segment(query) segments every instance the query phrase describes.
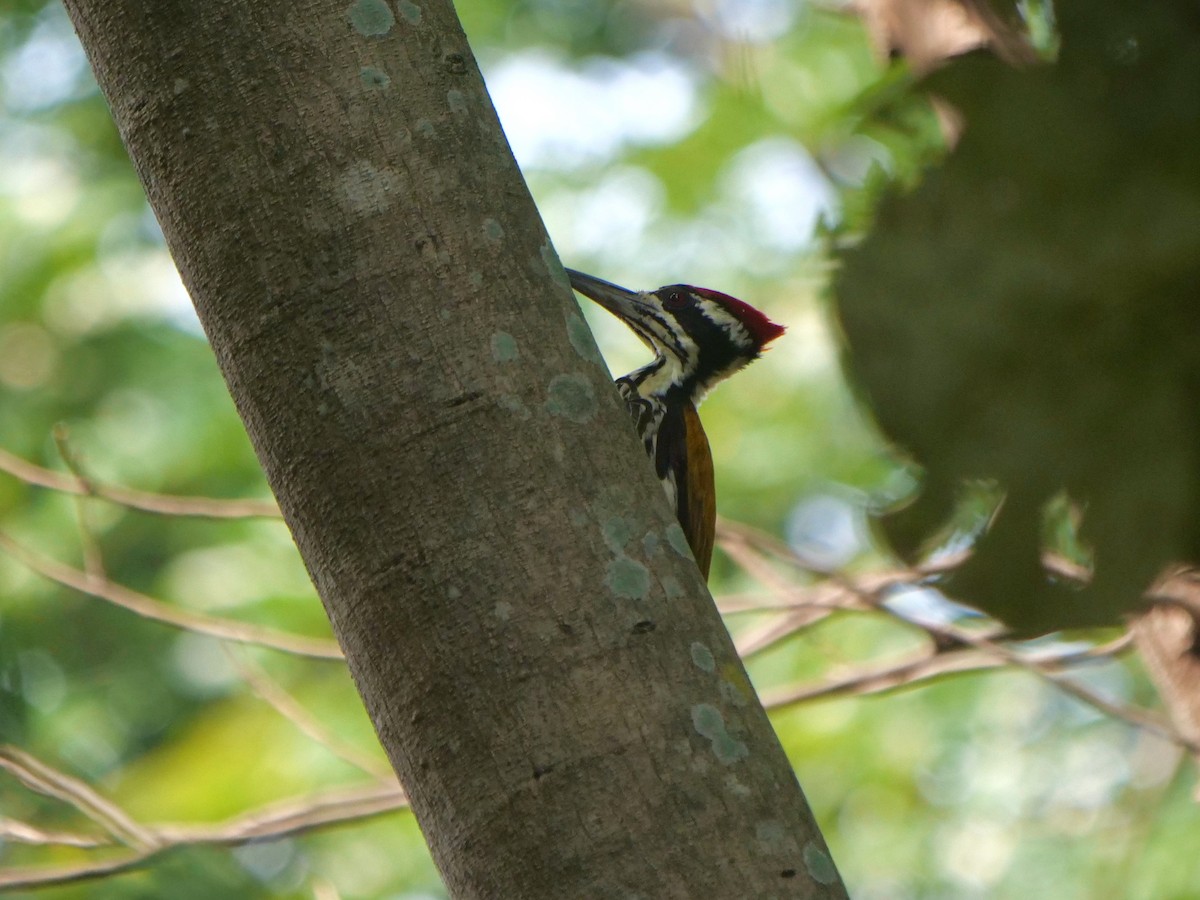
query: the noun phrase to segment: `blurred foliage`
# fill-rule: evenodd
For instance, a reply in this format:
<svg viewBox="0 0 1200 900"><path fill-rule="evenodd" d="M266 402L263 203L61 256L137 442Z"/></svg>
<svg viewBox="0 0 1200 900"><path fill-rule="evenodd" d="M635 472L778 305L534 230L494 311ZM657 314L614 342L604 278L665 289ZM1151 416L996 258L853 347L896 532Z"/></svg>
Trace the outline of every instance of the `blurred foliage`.
<svg viewBox="0 0 1200 900"><path fill-rule="evenodd" d="M936 117L901 64L881 65L852 15L795 0L670 3L659 0L464 0L457 4L508 132L564 261L632 287L686 281L719 287L753 302L790 329L774 350L705 403L723 514L788 537L806 558L855 572L884 562L865 536L865 510L911 493L912 473L893 462L837 372L837 351L819 298L831 269L816 234L856 237L872 222L877 200L893 185L913 186L942 151ZM167 493L265 498L261 474L60 6L21 0L0 7L0 447L39 464L67 471L51 433L60 423L82 470L94 478ZM777 714L777 725L854 897L1185 897L1200 878L1191 848L1187 781L1173 748L1060 694L1027 672L964 676L882 698L824 700ZM362 773L318 744L248 690L238 659L252 659L336 735L372 753L371 731L342 666L223 646L53 585L0 553L0 737L91 783L144 821L216 821L275 798L362 780ZM92 499L81 503L0 474L0 530L19 542L77 567L94 541L110 578L183 607L317 636L329 629L281 524L160 518ZM444 897L411 816L399 815L243 848L174 850L135 873L39 892L38 897ZM815 677L910 647L919 638L880 617L837 615L753 660L752 673L762 688ZM1061 160L1102 186L1125 176L1127 140L1112 122ZM86 831L77 814L0 773L0 817ZM1149 688L1134 664L1109 662L1080 671L1093 687L1119 700L1149 703ZM1070 136L1075 127L1100 127L1078 114L1056 123L1020 102L1037 88L982 62L970 64L1019 91L999 110ZM642 351L615 321L592 317L615 372L640 364ZM78 861L84 851L38 848L0 839L0 867ZM713 573L716 593L763 592L747 573L720 557ZM1010 175L1054 173L1057 160L1032 148ZM1058 195L1037 186L1018 225L1047 211ZM930 248L906 245L891 262L906 278ZM1047 227L1038 260L1075 247ZM731 618L735 633L748 633L764 616ZM1121 241L1090 250L1086 260L1121 250ZM974 211L1000 215L987 191ZM965 75L955 100L968 103L973 81ZM980 87L975 108L986 110L992 87ZM1115 230L1124 214L1116 205L1105 211ZM996 139L1017 143L1025 123Z"/></svg>
<svg viewBox="0 0 1200 900"><path fill-rule="evenodd" d="M967 124L952 156L910 193L889 197L866 241L847 252L837 281L838 311L849 345L848 361L869 396L881 426L926 468L920 498L885 521L894 545L909 555L950 526L965 483L992 480L1003 488L1003 502L969 560L948 581L954 593L1027 634L1119 623L1165 566L1200 559L1200 320L1195 311L1200 272L1200 95L1190 87L1200 81L1200 18L1194 5L1180 0L1133 11L1120 2L1060 2L1061 49L1056 64L1019 72L980 52L934 75L924 85L954 106ZM1050 517L1061 533L1050 547L1095 565L1087 585L1052 584L1041 570L1047 509L1064 491L1078 510L1077 528L1065 528L1062 510Z"/></svg>

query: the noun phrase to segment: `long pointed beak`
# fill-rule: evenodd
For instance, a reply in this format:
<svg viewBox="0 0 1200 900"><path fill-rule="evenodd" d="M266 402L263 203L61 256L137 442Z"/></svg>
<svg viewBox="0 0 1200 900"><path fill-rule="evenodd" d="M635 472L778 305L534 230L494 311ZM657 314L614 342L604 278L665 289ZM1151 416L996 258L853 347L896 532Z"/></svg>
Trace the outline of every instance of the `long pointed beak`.
<svg viewBox="0 0 1200 900"><path fill-rule="evenodd" d="M644 304L635 292L579 271L567 268L566 271L574 290L587 297L626 322L638 321L641 317Z"/></svg>

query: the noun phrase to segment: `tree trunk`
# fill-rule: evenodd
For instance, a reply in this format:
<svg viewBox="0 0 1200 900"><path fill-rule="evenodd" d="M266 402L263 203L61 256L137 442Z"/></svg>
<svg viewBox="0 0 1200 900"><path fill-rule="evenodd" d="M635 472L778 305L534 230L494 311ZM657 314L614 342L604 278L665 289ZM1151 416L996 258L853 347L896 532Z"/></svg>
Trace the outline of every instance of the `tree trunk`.
<svg viewBox="0 0 1200 900"><path fill-rule="evenodd" d="M446 0L68 0L67 4L279 503L344 648L352 673L451 892L460 898L706 897L839 897L845 895L792 771L748 682L637 442L508 149L455 13Z"/></svg>

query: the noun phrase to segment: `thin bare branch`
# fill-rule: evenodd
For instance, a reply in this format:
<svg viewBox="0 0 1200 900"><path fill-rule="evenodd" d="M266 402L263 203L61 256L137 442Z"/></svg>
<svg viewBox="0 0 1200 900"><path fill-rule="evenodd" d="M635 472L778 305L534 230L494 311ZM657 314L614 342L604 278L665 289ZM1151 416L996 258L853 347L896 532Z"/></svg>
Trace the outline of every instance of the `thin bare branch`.
<svg viewBox="0 0 1200 900"><path fill-rule="evenodd" d="M735 644L739 654L744 660L748 660L835 613L845 608L836 602L837 592L831 592L827 599L807 603L797 609L775 616L764 622L737 634L735 638Z"/></svg>
<svg viewBox="0 0 1200 900"><path fill-rule="evenodd" d="M235 667L254 693L271 706L306 736L339 758L381 782L395 783L395 775L390 766L376 755L368 753L351 743L340 739L321 724L314 715L255 663L230 649L229 655Z"/></svg>
<svg viewBox="0 0 1200 900"><path fill-rule="evenodd" d="M760 551L780 559L796 562L797 559L787 544L772 535L744 523L718 516L716 527L717 540L723 543L739 543L754 547Z"/></svg>
<svg viewBox="0 0 1200 900"><path fill-rule="evenodd" d="M744 659L761 653L834 612L841 611L872 611L878 608L886 591L894 586L917 583L924 576L920 573L903 570L892 570L860 576L856 579L845 577L831 578L810 587L794 588L777 595L779 602L777 607L784 615L738 634L736 642L740 653Z"/></svg>
<svg viewBox="0 0 1200 900"><path fill-rule="evenodd" d="M158 844L153 848L127 852L67 865L19 867L0 872L0 890L34 889L80 882L141 868L163 851L183 846L209 845L234 846L250 842L278 839L299 833L346 823L360 821L404 808L408 802L399 785L375 785L366 787L346 788L307 797L299 797L268 805L217 825L193 826L160 825L149 829Z"/></svg>
<svg viewBox="0 0 1200 900"><path fill-rule="evenodd" d="M754 593L730 594L715 595L714 600L723 616L788 612L807 605L806 598L794 599L780 599L766 598Z"/></svg>
<svg viewBox="0 0 1200 900"><path fill-rule="evenodd" d="M99 795L91 786L80 780L57 770L28 753L13 746L0 746L0 767L9 772L29 789L69 804L85 816L98 824L119 841L138 850L150 850L157 846L155 836L114 803Z"/></svg>
<svg viewBox="0 0 1200 900"><path fill-rule="evenodd" d="M0 470L28 484L70 494L97 497L137 511L170 516L227 519L256 518L280 518L278 507L273 501L241 499L225 499L161 494L101 483L93 479L60 473L34 464L4 450L0 450Z"/></svg>
<svg viewBox="0 0 1200 900"><path fill-rule="evenodd" d="M79 531L79 546L83 553L83 570L92 576L102 577L107 574L104 570L104 558L89 520L88 497L86 492L74 494L74 509L76 509L76 521ZM86 488L86 481L79 467L79 462L67 441L66 425L54 425L54 443L58 447L62 462L76 479L80 487Z"/></svg>
<svg viewBox="0 0 1200 900"><path fill-rule="evenodd" d="M1065 660L1078 661L1084 654L1063 654L1058 657L1032 658L988 638L978 636L964 630L951 628L946 631L953 639L992 654L1010 667L1018 668L1036 675L1064 692L1112 717L1119 718L1136 727L1153 733L1194 753L1200 749L1178 732L1170 722L1148 710L1109 699L1070 679L1063 670ZM1132 635L1126 634L1122 638L1107 645L1110 656L1123 652L1132 646ZM1087 658L1097 658L1097 653L1086 654Z"/></svg>
<svg viewBox="0 0 1200 900"><path fill-rule="evenodd" d="M28 890L70 884L131 871L143 865L160 850L128 851L97 859L88 860L81 863L56 866L31 866L15 867L0 871L0 891Z"/></svg>
<svg viewBox="0 0 1200 900"><path fill-rule="evenodd" d="M176 608L156 599L101 577L96 577L33 552L0 531L0 549L38 574L61 585L111 603L146 618L188 631L226 640L264 647L301 656L322 659L342 659L342 653L334 640L300 636L257 625Z"/></svg>
<svg viewBox="0 0 1200 900"><path fill-rule="evenodd" d="M388 784L375 784L332 790L315 795L293 798L267 805L216 825L159 826L155 831L171 843L221 845L236 845L252 840L275 839L318 828L350 821L357 821L407 807L407 798L399 783Z"/></svg>
<svg viewBox="0 0 1200 900"><path fill-rule="evenodd" d="M771 591L775 608L785 611L785 615L767 621L739 634L736 642L743 659L760 653L839 610L861 608L873 605L878 593L895 582L909 583L922 576L913 572L888 573L866 579L863 584L842 582L829 578L809 587L798 587L772 565L771 559L805 571L810 571L786 545L774 538L748 526L722 519L718 524L719 541L724 551L743 569Z"/></svg>
<svg viewBox="0 0 1200 900"><path fill-rule="evenodd" d="M931 649L895 663L869 669L855 668L844 674L831 677L817 682L777 689L763 694L764 706L769 710L775 710L814 700L840 696L854 696L869 695L917 685L945 675L1002 668L1005 664L994 657L979 651L938 652Z"/></svg>
<svg viewBox="0 0 1200 900"><path fill-rule="evenodd" d="M813 683L779 689L764 694L764 706L770 710L828 697L871 694L909 687L950 674L1001 668L1017 668L1031 673L1072 697L1132 726L1149 732L1194 753L1199 749L1163 718L1146 709L1109 699L1069 678L1070 667L1085 661L1117 656L1132 647L1132 637L1127 634L1104 645L1035 658L1031 658L991 639L961 629L947 628L937 630L953 641L971 647L971 651L939 651L934 648L916 657L875 669L853 671L848 674Z"/></svg>
<svg viewBox="0 0 1200 900"><path fill-rule="evenodd" d="M84 564L84 572L90 577L104 579L108 577L101 549L90 524L86 498L76 495L75 500L77 527Z"/></svg>
<svg viewBox="0 0 1200 900"><path fill-rule="evenodd" d="M75 477L78 484L86 492L73 495L77 523L84 563L84 569L88 575L102 577L106 575L102 554L90 523L87 501L90 491L86 491L87 483L78 460L69 444L66 426L60 423L53 428L53 436L61 458L68 469Z"/></svg>
<svg viewBox="0 0 1200 900"><path fill-rule="evenodd" d="M802 572L843 583L846 577L840 573L815 569L798 556L785 542L761 530L743 523L719 517L717 521L717 540L723 543L742 544L753 548L759 553L772 558ZM948 571L960 564L970 555L968 551L950 556L940 557L934 562L927 562L913 567L887 569L871 573L868 579L890 584L911 584ZM1065 565L1055 556L1052 564L1046 563L1053 573L1061 575Z"/></svg>
<svg viewBox="0 0 1200 900"><path fill-rule="evenodd" d="M758 581L776 593L785 593L794 588L793 584L769 564L760 549L769 539L746 526L739 525L735 526L725 520L720 520L718 528L718 542L723 551L739 566Z"/></svg>
<svg viewBox="0 0 1200 900"><path fill-rule="evenodd" d="M74 832L50 831L38 828L20 820L8 818L0 818L0 841L8 841L32 845L47 845L73 847L87 849L112 846L114 842L109 838L92 836Z"/></svg>

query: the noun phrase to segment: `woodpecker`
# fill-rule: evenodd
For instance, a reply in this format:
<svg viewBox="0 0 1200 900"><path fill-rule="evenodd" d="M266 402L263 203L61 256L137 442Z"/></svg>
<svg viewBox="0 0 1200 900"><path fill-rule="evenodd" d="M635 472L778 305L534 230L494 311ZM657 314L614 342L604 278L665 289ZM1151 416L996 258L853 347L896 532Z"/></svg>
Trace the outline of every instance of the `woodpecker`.
<svg viewBox="0 0 1200 900"><path fill-rule="evenodd" d="M746 303L717 291L683 284L668 285L653 291L636 292L574 270L566 269L573 288L622 320L656 356L652 361L615 381L685 534L701 572L708 578L715 533L715 491L711 451L696 408L714 386L759 357L767 344L786 330Z"/></svg>

